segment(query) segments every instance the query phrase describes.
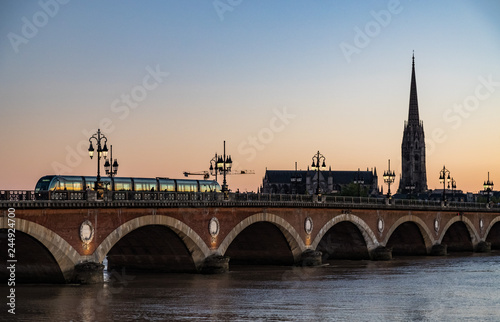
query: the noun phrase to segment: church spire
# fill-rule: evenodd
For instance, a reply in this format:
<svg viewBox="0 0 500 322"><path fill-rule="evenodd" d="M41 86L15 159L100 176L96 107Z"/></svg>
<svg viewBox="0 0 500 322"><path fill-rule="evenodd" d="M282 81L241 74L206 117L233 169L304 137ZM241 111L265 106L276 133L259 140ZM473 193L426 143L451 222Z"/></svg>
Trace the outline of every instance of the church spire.
<svg viewBox="0 0 500 322"><path fill-rule="evenodd" d="M400 178L399 188L399 192L404 194L423 193L427 191L427 187L425 149L425 139L422 120L420 122L417 95L417 89L416 84L414 54L412 57L412 70L410 91L409 110L408 120L405 124L402 143L402 174Z"/></svg>
<svg viewBox="0 0 500 322"><path fill-rule="evenodd" d="M412 69L411 82L410 93L409 108L408 123L409 125L416 124L418 125L420 123L419 118L418 102L417 95L417 90L415 72L415 62L414 53L412 56Z"/></svg>

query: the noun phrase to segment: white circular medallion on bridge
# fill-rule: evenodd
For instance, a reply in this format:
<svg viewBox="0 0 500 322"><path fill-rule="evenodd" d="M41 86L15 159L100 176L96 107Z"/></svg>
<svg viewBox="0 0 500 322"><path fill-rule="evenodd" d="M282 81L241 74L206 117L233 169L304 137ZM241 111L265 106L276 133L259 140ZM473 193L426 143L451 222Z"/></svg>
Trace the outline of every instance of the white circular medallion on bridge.
<svg viewBox="0 0 500 322"><path fill-rule="evenodd" d="M211 236L215 238L218 235L220 228L219 222L217 218L214 217L210 219L209 226L209 232Z"/></svg>
<svg viewBox="0 0 500 322"><path fill-rule="evenodd" d="M380 217L378 220L377 227L379 232L382 233L384 229L384 222Z"/></svg>
<svg viewBox="0 0 500 322"><path fill-rule="evenodd" d="M439 220L436 218L434 221L434 228L437 233L439 231L440 223L439 225Z"/></svg>
<svg viewBox="0 0 500 322"><path fill-rule="evenodd" d="M482 217L479 221L479 226L481 230L483 230L484 224Z"/></svg>
<svg viewBox="0 0 500 322"><path fill-rule="evenodd" d="M85 244L89 244L92 240L94 236L94 229L90 221L88 220L87 220L83 222L80 227L80 237L83 243L84 242Z"/></svg>
<svg viewBox="0 0 500 322"><path fill-rule="evenodd" d="M306 234L310 235L313 229L313 221L311 217L306 217L304 224L304 227Z"/></svg>

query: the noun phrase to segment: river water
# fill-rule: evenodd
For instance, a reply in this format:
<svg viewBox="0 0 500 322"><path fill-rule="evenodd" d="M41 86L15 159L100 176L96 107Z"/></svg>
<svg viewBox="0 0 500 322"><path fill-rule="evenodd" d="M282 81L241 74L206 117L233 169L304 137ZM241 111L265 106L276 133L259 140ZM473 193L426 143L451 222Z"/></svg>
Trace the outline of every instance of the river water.
<svg viewBox="0 0 500 322"><path fill-rule="evenodd" d="M162 321L398 321L500 321L500 253L483 255L432 257L412 257L395 259L388 262L358 261L333 261L327 266L315 268L258 266L243 266L221 275L169 274L162 275L129 273L125 271L106 273L106 283L98 285L17 285L16 290L16 315L14 319L5 306L0 316L4 321L130 321L139 320Z"/></svg>

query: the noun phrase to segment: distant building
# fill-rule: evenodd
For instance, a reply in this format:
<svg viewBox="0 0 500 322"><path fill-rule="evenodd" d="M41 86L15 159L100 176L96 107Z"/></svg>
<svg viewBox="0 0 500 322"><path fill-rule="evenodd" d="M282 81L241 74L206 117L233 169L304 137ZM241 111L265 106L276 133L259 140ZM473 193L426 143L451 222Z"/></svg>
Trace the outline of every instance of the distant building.
<svg viewBox="0 0 500 322"><path fill-rule="evenodd" d="M476 202L481 199L484 200L487 198L487 192L483 190L479 190L477 194L474 195L475 199L474 201ZM492 190L491 192L490 190L490 201L493 201L500 200L500 191L496 191Z"/></svg>
<svg viewBox="0 0 500 322"><path fill-rule="evenodd" d="M302 170L298 171L290 170L266 170L261 189L261 193L282 194L315 194L318 186L318 172L311 170ZM360 191L365 192L371 196L379 194L378 187L378 176L377 176L376 168L372 171L369 170L365 171L333 171L331 170L319 172L319 185L321 193L326 194L346 194L348 189L355 189L355 182L359 182Z"/></svg>
<svg viewBox="0 0 500 322"><path fill-rule="evenodd" d="M454 190L446 189L445 194L445 199L448 201L465 202L469 202L474 201L472 197L472 194L469 195L469 193L465 193L461 190ZM425 199L434 201L438 201L442 200L443 194L443 189L435 189L429 193L427 198L419 198L421 199Z"/></svg>
<svg viewBox="0 0 500 322"><path fill-rule="evenodd" d="M415 73L415 64L413 55L412 60L412 70L410 91L409 110L408 120L405 124L402 143L402 172L399 184L398 194L414 194L418 195L427 191L426 167L425 144L423 122L419 120L419 115L416 80Z"/></svg>

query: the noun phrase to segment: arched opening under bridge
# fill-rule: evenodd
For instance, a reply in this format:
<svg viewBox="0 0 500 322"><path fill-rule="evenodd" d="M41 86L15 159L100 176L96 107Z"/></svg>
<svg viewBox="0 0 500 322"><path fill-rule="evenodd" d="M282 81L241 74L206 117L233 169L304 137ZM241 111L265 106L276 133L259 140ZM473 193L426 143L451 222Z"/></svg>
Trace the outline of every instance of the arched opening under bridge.
<svg viewBox="0 0 500 322"><path fill-rule="evenodd" d="M448 228L445 234L442 239L441 244L447 245L447 252L473 252L473 245L470 233L466 225L463 221L456 221Z"/></svg>
<svg viewBox="0 0 500 322"><path fill-rule="evenodd" d="M109 251L107 255L108 265L108 271L116 269L117 270L124 268L134 271L175 272L196 272L196 268L191 254L181 238L173 230L166 226L160 225L147 225L138 228L130 232L121 238Z"/></svg>
<svg viewBox="0 0 500 322"><path fill-rule="evenodd" d="M425 241L419 227L415 222L408 221L399 225L392 233L386 245L387 248L392 248L392 252L393 256L415 256L422 256L427 254L427 249Z"/></svg>
<svg viewBox="0 0 500 322"><path fill-rule="evenodd" d="M493 225L489 231L487 236L486 241L491 243L491 248L495 250L500 250L500 221L499 221L494 224Z"/></svg>
<svg viewBox="0 0 500 322"><path fill-rule="evenodd" d="M230 257L229 263L230 267L234 265L294 265L294 256L286 238L281 230L274 224L270 222L257 222L248 226L237 235L226 250L225 255Z"/></svg>
<svg viewBox="0 0 500 322"><path fill-rule="evenodd" d="M322 238L317 247L316 250L323 252L323 261L338 259L370 259L370 258L365 240L359 228L353 223L346 221L342 221L331 227Z"/></svg>
<svg viewBox="0 0 500 322"><path fill-rule="evenodd" d="M35 238L17 229L15 233L14 245L13 249L15 249L14 258L17 262L15 264L15 283L65 283L65 279L57 261L45 245L44 245ZM11 263L7 263L8 257L9 240L7 229L0 229L0 253L1 251L0 275L4 285L8 285L7 283L10 273L8 268Z"/></svg>

